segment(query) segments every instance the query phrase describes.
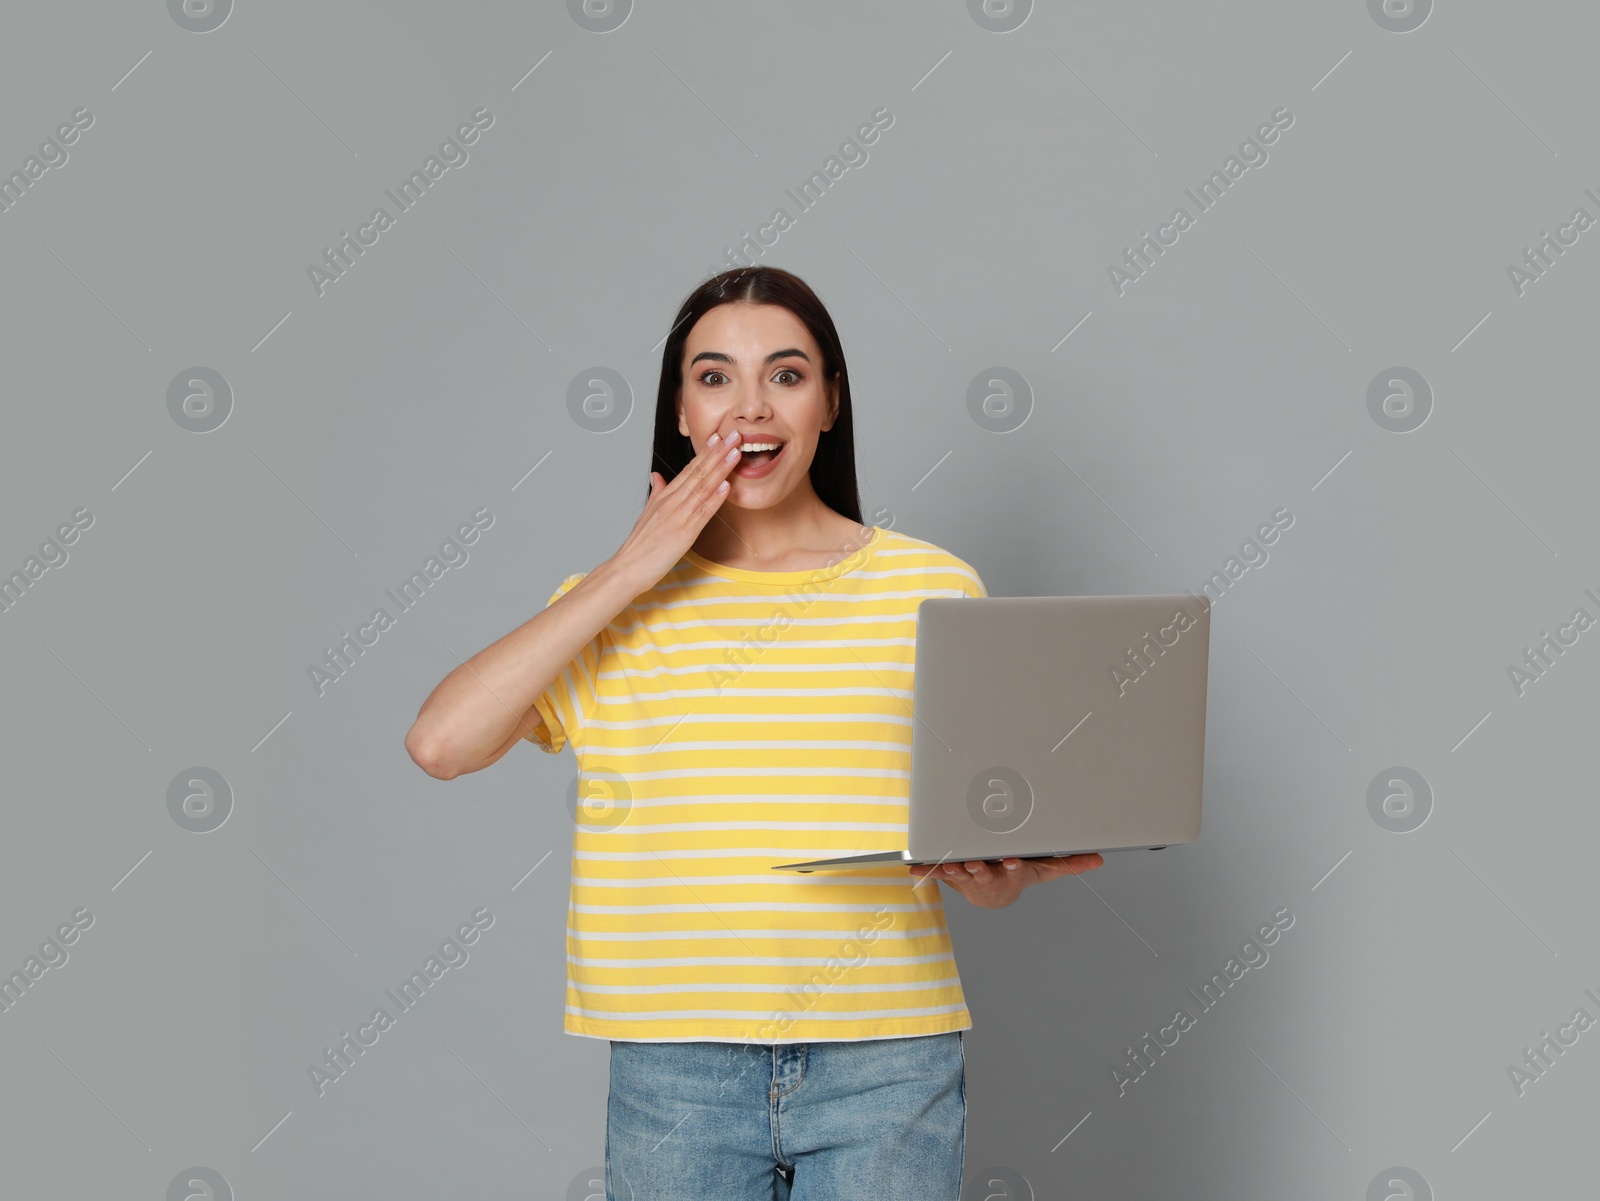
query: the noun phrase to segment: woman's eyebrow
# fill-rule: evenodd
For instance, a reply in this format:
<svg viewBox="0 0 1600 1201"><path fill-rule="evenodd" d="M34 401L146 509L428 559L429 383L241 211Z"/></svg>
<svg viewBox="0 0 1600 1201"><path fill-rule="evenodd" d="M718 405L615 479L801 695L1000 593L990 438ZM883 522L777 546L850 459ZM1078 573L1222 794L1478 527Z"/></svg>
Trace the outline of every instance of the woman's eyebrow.
<svg viewBox="0 0 1600 1201"><path fill-rule="evenodd" d="M810 363L809 356L802 350L794 347L769 353L762 362L766 365L780 359L790 357L798 357ZM695 356L690 363L691 367L702 360L720 361L732 365L734 361L730 356L722 352L704 351Z"/></svg>

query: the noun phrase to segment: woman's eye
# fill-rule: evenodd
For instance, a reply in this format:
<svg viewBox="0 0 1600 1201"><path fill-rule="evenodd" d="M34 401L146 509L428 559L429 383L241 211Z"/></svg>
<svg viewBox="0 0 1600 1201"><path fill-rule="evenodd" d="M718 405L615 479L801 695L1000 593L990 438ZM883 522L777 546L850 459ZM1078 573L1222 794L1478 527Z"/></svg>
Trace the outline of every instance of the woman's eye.
<svg viewBox="0 0 1600 1201"><path fill-rule="evenodd" d="M720 371L708 370L699 377L700 383L716 386L722 380L726 378ZM795 369L786 368L781 370L773 377L779 381L785 376L792 376L791 384L797 384L803 381L803 376Z"/></svg>

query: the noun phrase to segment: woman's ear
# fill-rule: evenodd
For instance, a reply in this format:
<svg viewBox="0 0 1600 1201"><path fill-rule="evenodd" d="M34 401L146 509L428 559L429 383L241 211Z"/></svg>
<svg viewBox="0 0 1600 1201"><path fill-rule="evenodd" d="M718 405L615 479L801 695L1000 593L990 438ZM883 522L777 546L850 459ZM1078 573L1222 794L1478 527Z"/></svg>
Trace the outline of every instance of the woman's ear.
<svg viewBox="0 0 1600 1201"><path fill-rule="evenodd" d="M840 408L839 401L839 378L837 374L828 384L825 417L819 428L824 432L831 430L838 417Z"/></svg>

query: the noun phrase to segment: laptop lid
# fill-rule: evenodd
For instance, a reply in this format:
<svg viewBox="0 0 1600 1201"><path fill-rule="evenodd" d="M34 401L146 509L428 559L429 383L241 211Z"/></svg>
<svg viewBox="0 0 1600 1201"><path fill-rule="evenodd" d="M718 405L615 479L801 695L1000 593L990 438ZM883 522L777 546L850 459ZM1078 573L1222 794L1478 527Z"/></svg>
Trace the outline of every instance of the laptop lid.
<svg viewBox="0 0 1600 1201"><path fill-rule="evenodd" d="M1210 607L1204 597L1180 595L929 598L917 610L908 850L910 861L981 859L1172 845L1195 841L1200 827Z"/></svg>

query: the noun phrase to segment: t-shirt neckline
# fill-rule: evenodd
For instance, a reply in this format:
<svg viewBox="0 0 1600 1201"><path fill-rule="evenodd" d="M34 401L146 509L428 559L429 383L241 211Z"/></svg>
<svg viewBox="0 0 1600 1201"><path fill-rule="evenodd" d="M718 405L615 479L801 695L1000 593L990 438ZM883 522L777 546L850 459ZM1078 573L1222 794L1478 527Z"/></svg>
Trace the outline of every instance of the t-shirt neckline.
<svg viewBox="0 0 1600 1201"><path fill-rule="evenodd" d="M814 581L831 580L858 568L868 560L881 543L884 535L882 527L872 526L872 533L867 542L850 555L832 565L791 571L765 571L737 568L711 561L691 550L685 552L684 559L701 571L711 575L747 583L786 586Z"/></svg>

